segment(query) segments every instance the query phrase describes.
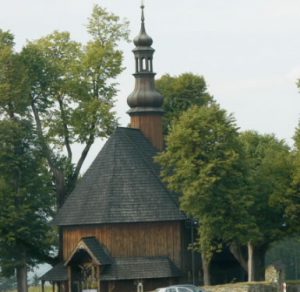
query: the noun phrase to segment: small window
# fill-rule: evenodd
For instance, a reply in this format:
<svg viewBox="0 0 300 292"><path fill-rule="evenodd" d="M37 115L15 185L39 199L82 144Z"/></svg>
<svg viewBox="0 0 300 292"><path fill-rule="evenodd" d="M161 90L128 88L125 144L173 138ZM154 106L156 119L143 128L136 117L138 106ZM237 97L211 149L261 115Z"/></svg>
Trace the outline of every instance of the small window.
<svg viewBox="0 0 300 292"><path fill-rule="evenodd" d="M144 58L142 58L142 71L145 71L146 69L146 59Z"/></svg>

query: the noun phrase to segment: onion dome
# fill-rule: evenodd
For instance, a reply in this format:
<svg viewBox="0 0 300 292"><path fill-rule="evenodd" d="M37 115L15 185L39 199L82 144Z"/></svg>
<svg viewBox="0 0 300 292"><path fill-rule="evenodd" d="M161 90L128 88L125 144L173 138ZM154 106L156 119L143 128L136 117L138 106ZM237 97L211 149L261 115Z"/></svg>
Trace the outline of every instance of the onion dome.
<svg viewBox="0 0 300 292"><path fill-rule="evenodd" d="M141 29L139 35L134 39L134 43L136 47L132 50L135 56L135 63L136 67L135 74L133 74L135 78L135 87L132 93L128 96L127 101L130 108L128 112L130 115L144 112L161 113L163 112L162 107L163 102L163 98L161 94L155 89L155 85L154 78L155 74L153 71L153 58L154 50L151 46L153 42L152 38L148 36L145 29L144 16L144 6L142 3L141 8L142 12L141 21Z"/></svg>
<svg viewBox="0 0 300 292"><path fill-rule="evenodd" d="M141 27L139 35L134 38L134 44L138 47L149 47L151 46L153 42L152 38L148 35L147 34L145 28L144 19L145 21L144 14L144 5L141 6L142 11L141 22Z"/></svg>

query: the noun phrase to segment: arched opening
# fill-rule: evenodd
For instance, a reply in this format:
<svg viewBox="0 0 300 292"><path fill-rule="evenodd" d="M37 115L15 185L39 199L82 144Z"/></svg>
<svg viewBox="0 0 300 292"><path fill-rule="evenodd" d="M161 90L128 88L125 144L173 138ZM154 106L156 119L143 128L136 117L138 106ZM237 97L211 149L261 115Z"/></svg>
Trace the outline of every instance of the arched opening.
<svg viewBox="0 0 300 292"><path fill-rule="evenodd" d="M99 282L100 280L99 276L100 269L99 265L95 264L87 251L83 249L79 249L73 256L68 265L70 272L71 278L69 279L70 283L71 291L80 292L86 290L90 290L99 291L100 284Z"/></svg>

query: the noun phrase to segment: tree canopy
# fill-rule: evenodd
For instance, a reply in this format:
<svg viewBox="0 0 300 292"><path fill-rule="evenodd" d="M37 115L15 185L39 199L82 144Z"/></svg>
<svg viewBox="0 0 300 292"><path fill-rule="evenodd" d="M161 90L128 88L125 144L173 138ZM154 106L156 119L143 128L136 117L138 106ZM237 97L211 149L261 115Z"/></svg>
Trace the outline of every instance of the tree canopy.
<svg viewBox="0 0 300 292"><path fill-rule="evenodd" d="M184 73L177 76L172 76L168 74L162 76L160 79L156 80L156 87L160 93L164 96L163 108L165 112L164 117L164 131L166 135L170 129L171 123L173 120L178 118L182 112L186 110L190 107L194 105L202 106L207 104L213 100L212 96L208 93L206 83L203 77L192 73Z"/></svg>
<svg viewBox="0 0 300 292"><path fill-rule="evenodd" d="M55 239L53 235L52 230L48 223L53 213L52 186L50 178L48 174L44 159L40 156L39 147L34 137L32 128L28 122L16 120L2 120L0 123L0 227L0 265L2 274L6 276L10 276L14 274L15 268L19 277L21 272L26 274L27 268L33 266L37 263L43 262L49 258ZM23 274L23 280L27 278Z"/></svg>
<svg viewBox="0 0 300 292"><path fill-rule="evenodd" d="M295 131L294 140L294 148L291 154L292 158L292 162L291 163L293 171L290 191L284 196L281 199L281 203L286 206L285 213L286 218L289 226L289 228L293 228L295 232L299 234L300 229L298 223L300 219L300 161L300 129L299 124Z"/></svg>
<svg viewBox="0 0 300 292"><path fill-rule="evenodd" d="M157 160L162 166L162 177L170 189L180 194L180 206L185 213L199 222L199 249L206 259L208 263L214 253L224 244L230 247L233 253L254 280L261 280L264 276L264 260L265 254L270 244L290 234L292 230L287 226L286 211L286 205L283 200L289 192L292 174L290 150L284 141L278 139L273 135L261 135L253 131L239 133L234 118L213 102L203 106L193 106L181 114L178 119L173 122L166 140L167 144L166 150L159 155ZM248 246L248 256L242 259L242 253L233 247Z"/></svg>
<svg viewBox="0 0 300 292"><path fill-rule="evenodd" d="M208 106L194 106L185 111L172 126L166 141L167 145L166 150L156 158L162 167L162 177L170 189L181 194L180 203L182 210L199 222L199 248L207 263L211 259L213 252L217 250L222 241L232 241L241 235L245 228L242 218L247 218L243 207L245 203L240 195L243 187L243 165L241 161L243 155L241 145L239 141L237 127L233 118L229 115L216 104L212 104ZM204 281L209 284L209 277Z"/></svg>
<svg viewBox="0 0 300 292"><path fill-rule="evenodd" d="M245 166L247 171L245 179L246 183L246 187L244 193L248 200L247 211L255 225L256 235L247 234L248 238L248 247L253 251L253 265L248 271L255 281L264 279L264 259L267 250L272 243L285 237L290 233L285 216L285 206L282 202L282 198L289 192L291 181L292 172L290 150L286 143L282 140L277 139L274 135L265 134L261 135L254 131L247 131L240 134L240 138L245 154ZM248 260L250 258L248 253Z"/></svg>
<svg viewBox="0 0 300 292"><path fill-rule="evenodd" d="M96 5L95 5L87 26L87 30L91 37L90 41L84 44L72 40L68 32L55 32L47 36L28 43L23 49L20 55L28 73L29 95L31 112L42 146L43 152L47 160L55 181L58 207L62 205L67 195L72 191L88 152L95 139L106 137L113 131L117 123L113 110L114 100L117 90L114 78L123 70L122 63L122 53L118 48L118 43L123 40L128 40L128 23L120 20L119 17ZM76 142L84 146L78 161L74 162L73 146Z"/></svg>
<svg viewBox="0 0 300 292"><path fill-rule="evenodd" d="M48 235L51 230L47 224L56 206L60 207L74 187L84 161L95 139L106 137L113 131L117 124L116 116L113 110L114 100L117 90L117 84L114 79L123 69L122 64L123 56L119 46L120 41L128 40L128 23L96 4L86 27L91 39L84 44L72 40L69 33L56 31L35 41L29 41L19 53L14 50L14 38L11 33L0 30L0 206L0 264L2 273L11 274L16 268L20 291L26 291L26 269L42 259L47 262L52 261L49 257L51 246ZM83 146L77 162L74 156L74 147L77 143ZM52 234L51 239L57 238Z"/></svg>

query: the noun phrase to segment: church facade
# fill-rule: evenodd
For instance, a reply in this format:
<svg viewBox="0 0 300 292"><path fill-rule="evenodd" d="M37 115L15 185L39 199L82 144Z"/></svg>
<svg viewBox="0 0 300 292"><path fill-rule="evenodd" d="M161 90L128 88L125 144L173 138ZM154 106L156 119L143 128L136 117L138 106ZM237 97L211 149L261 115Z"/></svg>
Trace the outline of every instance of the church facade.
<svg viewBox="0 0 300 292"><path fill-rule="evenodd" d="M92 289L105 292L148 291L182 281L191 282L192 276L199 275L199 269L192 265L193 252L188 249L194 231L186 217L179 209L177 196L166 189L160 178L158 165L154 162L154 158L164 145L162 122L162 109L163 97L156 91L154 83L152 39L146 33L144 21L143 5L140 34L134 40L135 74L135 88L127 99L131 124L129 128L118 128L111 136L59 211L54 221L63 231L63 261L43 276L42 280L58 284L66 291L75 292Z"/></svg>

